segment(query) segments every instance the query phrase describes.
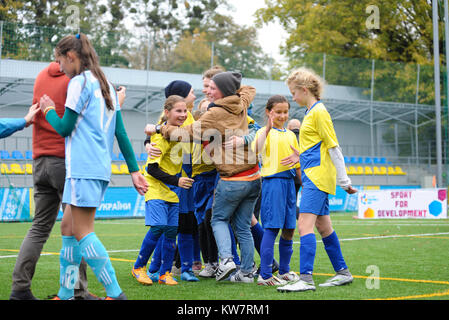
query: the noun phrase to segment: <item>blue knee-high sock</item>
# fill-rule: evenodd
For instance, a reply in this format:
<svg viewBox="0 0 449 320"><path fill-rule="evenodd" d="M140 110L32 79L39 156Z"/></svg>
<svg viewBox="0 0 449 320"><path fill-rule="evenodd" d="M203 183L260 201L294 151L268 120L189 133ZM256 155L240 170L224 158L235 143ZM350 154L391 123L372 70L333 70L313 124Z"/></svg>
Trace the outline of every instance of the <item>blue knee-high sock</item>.
<svg viewBox="0 0 449 320"><path fill-rule="evenodd" d="M279 274L284 274L289 272L290 270L290 265L291 257L293 253L293 240L286 240L282 238L282 235L279 240L279 257L280 255L279 264Z"/></svg>
<svg viewBox="0 0 449 320"><path fill-rule="evenodd" d="M253 237L254 243L254 245L256 249L260 256L261 250L261 245L262 239L264 235L264 230L260 224L261 223L257 222L258 223L251 227L251 232Z"/></svg>
<svg viewBox="0 0 449 320"><path fill-rule="evenodd" d="M311 233L300 237L300 274L313 274L313 270L314 262L316 251L316 238L314 233Z"/></svg>
<svg viewBox="0 0 449 320"><path fill-rule="evenodd" d="M92 269L99 282L104 286L108 297L115 298L119 296L122 292L117 280L115 272L105 248L94 232L92 232L79 241L82 256L86 262Z"/></svg>
<svg viewBox="0 0 449 320"><path fill-rule="evenodd" d="M134 265L134 268L140 268L146 266L150 257L154 250L162 233L163 232L156 227L151 227L145 236L144 240L143 240L139 254Z"/></svg>
<svg viewBox="0 0 449 320"><path fill-rule="evenodd" d="M325 249L327 253L335 271L337 272L341 270L346 269L348 268L343 257L338 237L335 231L332 234L325 238L322 238L323 244L324 242Z"/></svg>
<svg viewBox="0 0 449 320"><path fill-rule="evenodd" d="M197 232L192 235L193 239L193 261L201 261L201 251L200 246L199 233Z"/></svg>
<svg viewBox="0 0 449 320"><path fill-rule="evenodd" d="M234 233L230 224L228 226L229 228L232 245L232 251L234 263L237 265L240 265L241 263L237 250L237 246L235 238Z"/></svg>
<svg viewBox="0 0 449 320"><path fill-rule="evenodd" d="M193 259L194 242L192 234L179 233L178 236L178 248L180 256L181 264L181 272L183 272L188 271L192 269Z"/></svg>
<svg viewBox="0 0 449 320"><path fill-rule="evenodd" d="M58 297L63 300L66 300L74 296L74 288L79 276L79 266L81 262L82 257L80 248L78 242L75 237L71 236L62 236L62 247L60 253L60 288L58 293Z"/></svg>
<svg viewBox="0 0 449 320"><path fill-rule="evenodd" d="M160 268L162 259L162 245L164 237L164 235L162 235L157 242L157 244L153 252L150 265L148 269L148 272L153 273L158 272Z"/></svg>
<svg viewBox="0 0 449 320"><path fill-rule="evenodd" d="M260 247L261 251L260 274L264 280L269 279L272 275L272 266L274 255L274 245L279 229L265 229L261 243Z"/></svg>
<svg viewBox="0 0 449 320"><path fill-rule="evenodd" d="M166 234L165 236L162 248L162 261L160 271L160 275L164 275L167 271L171 273L171 271L176 250L176 238L170 237L169 238Z"/></svg>

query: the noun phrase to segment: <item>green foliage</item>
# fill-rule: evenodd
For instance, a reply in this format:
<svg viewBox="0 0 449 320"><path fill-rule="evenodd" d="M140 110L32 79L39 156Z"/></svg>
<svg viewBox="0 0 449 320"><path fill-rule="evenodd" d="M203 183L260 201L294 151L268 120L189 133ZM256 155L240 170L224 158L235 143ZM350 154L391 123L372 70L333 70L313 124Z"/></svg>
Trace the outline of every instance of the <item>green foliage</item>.
<svg viewBox="0 0 449 320"><path fill-rule="evenodd" d="M32 0L30 1L2 1L0 8L0 20L6 20L3 40L4 44L3 57L18 59L45 61L51 60L54 46L64 35L77 33L79 29L88 35L97 51L102 65L143 69L147 67L147 58L141 54L150 52L150 68L154 70L199 73L210 67L212 44L214 42L214 64L220 64L229 70L240 70L246 77L267 78L267 74L264 68L268 63L268 58L263 52L256 40L256 28L239 26L229 15L218 13L230 9L225 0L176 0L154 1L145 0L131 1L108 0L99 5L94 0L70 1L59 0L45 1ZM76 29L68 22L74 14L70 6L74 6L79 14L79 25ZM15 22L22 16L21 23Z"/></svg>

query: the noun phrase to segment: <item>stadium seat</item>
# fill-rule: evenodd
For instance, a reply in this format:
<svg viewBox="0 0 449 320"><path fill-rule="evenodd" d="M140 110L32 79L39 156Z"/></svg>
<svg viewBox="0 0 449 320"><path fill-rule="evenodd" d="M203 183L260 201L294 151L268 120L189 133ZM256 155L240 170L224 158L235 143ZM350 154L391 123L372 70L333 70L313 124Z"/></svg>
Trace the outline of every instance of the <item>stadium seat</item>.
<svg viewBox="0 0 449 320"><path fill-rule="evenodd" d="M361 166L359 166L355 169L357 170L357 174L359 175L363 175L364 173L363 167Z"/></svg>
<svg viewBox="0 0 449 320"><path fill-rule="evenodd" d="M350 162L350 158L346 156L344 156L344 160L346 164L349 164Z"/></svg>
<svg viewBox="0 0 449 320"><path fill-rule="evenodd" d="M25 166L25 173L31 175L33 174L33 169L32 164L28 163L26 163Z"/></svg>
<svg viewBox="0 0 449 320"><path fill-rule="evenodd" d="M145 172L145 164L141 166L140 167L140 171L143 175Z"/></svg>
<svg viewBox="0 0 449 320"><path fill-rule="evenodd" d="M121 164L120 166L120 170L121 174L129 174L128 166L125 164Z"/></svg>
<svg viewBox="0 0 449 320"><path fill-rule="evenodd" d="M357 164L357 158L355 157L350 157L349 163L353 164Z"/></svg>
<svg viewBox="0 0 449 320"><path fill-rule="evenodd" d="M380 169L380 174L382 175L386 175L387 173L387 168L385 166L381 166Z"/></svg>
<svg viewBox="0 0 449 320"><path fill-rule="evenodd" d="M2 163L0 167L0 170L1 174L11 174L12 172L9 167L6 163Z"/></svg>
<svg viewBox="0 0 449 320"><path fill-rule="evenodd" d="M349 166L349 170L348 174L351 175L357 175L357 171L355 167L353 166Z"/></svg>
<svg viewBox="0 0 449 320"><path fill-rule="evenodd" d="M119 161L119 159L115 153L113 151L112 156L112 161Z"/></svg>
<svg viewBox="0 0 449 320"><path fill-rule="evenodd" d="M373 162L373 158L369 157L365 157L364 160L364 164L372 164Z"/></svg>
<svg viewBox="0 0 449 320"><path fill-rule="evenodd" d="M120 161L124 161L125 159L122 153L121 152L118 154L118 158Z"/></svg>
<svg viewBox="0 0 449 320"><path fill-rule="evenodd" d="M373 175L373 172L371 167L369 166L365 166L365 175Z"/></svg>
<svg viewBox="0 0 449 320"><path fill-rule="evenodd" d="M32 152L31 150L27 150L25 153L25 159L28 160L32 160Z"/></svg>
<svg viewBox="0 0 449 320"><path fill-rule="evenodd" d="M388 175L396 175L396 173L393 167L389 166L387 169Z"/></svg>
<svg viewBox="0 0 449 320"><path fill-rule="evenodd" d="M406 175L406 171L405 173L400 166L396 166L395 169L396 176L397 175Z"/></svg>
<svg viewBox="0 0 449 320"><path fill-rule="evenodd" d="M120 171L119 167L115 164L111 164L111 173L114 174L123 174Z"/></svg>
<svg viewBox="0 0 449 320"><path fill-rule="evenodd" d="M373 166L373 174L376 175L381 175L380 168L376 166Z"/></svg>
<svg viewBox="0 0 449 320"><path fill-rule="evenodd" d="M25 172L20 164L16 163L12 163L10 166L12 174L24 174Z"/></svg>
<svg viewBox="0 0 449 320"><path fill-rule="evenodd" d="M11 158L15 160L23 160L25 159L21 151L17 150L13 150L11 154Z"/></svg>
<svg viewBox="0 0 449 320"><path fill-rule="evenodd" d="M5 159L3 160L10 159L11 159L9 152L5 150L0 150L0 159Z"/></svg>

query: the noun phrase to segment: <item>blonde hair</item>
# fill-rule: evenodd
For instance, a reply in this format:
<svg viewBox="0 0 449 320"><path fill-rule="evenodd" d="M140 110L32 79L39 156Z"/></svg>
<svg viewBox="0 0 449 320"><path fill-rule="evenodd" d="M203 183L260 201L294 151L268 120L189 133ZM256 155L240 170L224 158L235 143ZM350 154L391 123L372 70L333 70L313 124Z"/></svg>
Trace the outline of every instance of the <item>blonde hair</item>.
<svg viewBox="0 0 449 320"><path fill-rule="evenodd" d="M216 65L211 68L205 71L202 76L203 79L208 78L208 79L212 79L213 77L214 76L219 73L225 72L225 69L222 67L218 65Z"/></svg>
<svg viewBox="0 0 449 320"><path fill-rule="evenodd" d="M293 86L295 88L306 88L312 93L318 101L319 99L320 101L324 86L324 80L319 76L312 70L305 67L301 67L291 72L286 81L286 83L289 87Z"/></svg>
<svg viewBox="0 0 449 320"><path fill-rule="evenodd" d="M164 106L164 110L171 111L178 102L185 102L183 97L176 95L170 95L165 101ZM163 112L160 119L159 124L162 124L166 122L167 121L167 117L166 117L164 112Z"/></svg>

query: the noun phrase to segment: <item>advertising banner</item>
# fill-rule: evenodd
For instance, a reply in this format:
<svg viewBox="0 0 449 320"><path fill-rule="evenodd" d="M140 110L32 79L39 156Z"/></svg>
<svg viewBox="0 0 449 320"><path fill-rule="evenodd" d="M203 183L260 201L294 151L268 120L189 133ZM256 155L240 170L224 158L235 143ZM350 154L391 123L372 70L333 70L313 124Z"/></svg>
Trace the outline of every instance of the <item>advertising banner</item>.
<svg viewBox="0 0 449 320"><path fill-rule="evenodd" d="M364 219L377 219L381 218L392 219L443 219L447 218L447 189L390 189L388 190L365 190L358 193L358 217Z"/></svg>
<svg viewBox="0 0 449 320"><path fill-rule="evenodd" d="M0 222L23 221L31 221L32 219L30 207L32 206L32 189L28 188L16 188L12 187L10 188L0 188Z"/></svg>

